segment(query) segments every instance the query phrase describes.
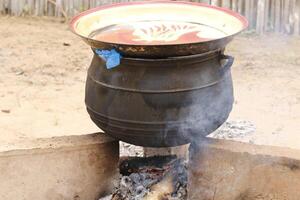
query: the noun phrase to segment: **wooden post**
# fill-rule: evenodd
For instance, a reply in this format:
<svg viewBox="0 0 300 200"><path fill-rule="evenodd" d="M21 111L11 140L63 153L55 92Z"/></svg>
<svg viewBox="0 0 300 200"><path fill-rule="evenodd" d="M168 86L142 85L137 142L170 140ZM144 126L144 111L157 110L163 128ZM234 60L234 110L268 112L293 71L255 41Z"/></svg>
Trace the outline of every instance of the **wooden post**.
<svg viewBox="0 0 300 200"><path fill-rule="evenodd" d="M237 3L238 5L238 0L232 0L232 10L236 12L238 12L238 6Z"/></svg>
<svg viewBox="0 0 300 200"><path fill-rule="evenodd" d="M3 0L0 4L1 4L0 7L0 14L7 14L6 11L6 4L5 0Z"/></svg>
<svg viewBox="0 0 300 200"><path fill-rule="evenodd" d="M61 11L60 13L61 9L62 0L56 0L55 5L55 15L56 17L60 17L61 15Z"/></svg>
<svg viewBox="0 0 300 200"><path fill-rule="evenodd" d="M257 10L257 6L256 2L259 0L249 0L250 2L250 12L251 20L251 24L250 28L253 29L257 28L256 27L256 18Z"/></svg>
<svg viewBox="0 0 300 200"><path fill-rule="evenodd" d="M218 6L220 6L220 1L218 0L211 0L211 5Z"/></svg>
<svg viewBox="0 0 300 200"><path fill-rule="evenodd" d="M264 32L269 30L269 23L270 19L269 21L270 17L269 18L270 10L270 0L265 0L264 15L264 30L263 30Z"/></svg>
<svg viewBox="0 0 300 200"><path fill-rule="evenodd" d="M294 21L294 35L299 35L300 33L300 0L296 0L295 5Z"/></svg>
<svg viewBox="0 0 300 200"><path fill-rule="evenodd" d="M5 9L4 6L4 1L0 1L0 14L4 14Z"/></svg>
<svg viewBox="0 0 300 200"><path fill-rule="evenodd" d="M38 11L40 16L46 15L45 14L44 8L45 6L45 4L48 3L44 0L40 0L40 4L39 11Z"/></svg>
<svg viewBox="0 0 300 200"><path fill-rule="evenodd" d="M55 5L54 5L51 3L49 3L49 14L50 16L54 16L55 14Z"/></svg>
<svg viewBox="0 0 300 200"><path fill-rule="evenodd" d="M8 0L3 0L1 4L2 4L0 9L0 13L5 14L9 14L7 13L6 12L7 4L6 6L7 2L6 1Z"/></svg>
<svg viewBox="0 0 300 200"><path fill-rule="evenodd" d="M250 9L251 5L251 1L250 3L251 0L246 0L245 3L245 15L249 22L249 28L248 28L249 30L252 26L251 15L251 7Z"/></svg>
<svg viewBox="0 0 300 200"><path fill-rule="evenodd" d="M245 2L244 0L238 0L238 11L240 14L244 14L244 13L243 10L244 12L243 6Z"/></svg>
<svg viewBox="0 0 300 200"><path fill-rule="evenodd" d="M83 2L83 9L85 10L89 9L89 2L90 1L86 0Z"/></svg>
<svg viewBox="0 0 300 200"><path fill-rule="evenodd" d="M210 0L201 0L198 2L203 3L210 4Z"/></svg>
<svg viewBox="0 0 300 200"><path fill-rule="evenodd" d="M63 8L67 16L71 16L69 13L69 2L71 1L67 0L63 0Z"/></svg>
<svg viewBox="0 0 300 200"><path fill-rule="evenodd" d="M26 4L28 10L25 10L28 12L26 14L32 15L32 13L34 9L34 0L27 0L25 4Z"/></svg>
<svg viewBox="0 0 300 200"><path fill-rule="evenodd" d="M48 6L48 2L46 0L44 3L43 14L46 15L47 15Z"/></svg>
<svg viewBox="0 0 300 200"><path fill-rule="evenodd" d="M75 0L70 0L69 5L70 15L72 16L76 15L75 14L74 1Z"/></svg>
<svg viewBox="0 0 300 200"><path fill-rule="evenodd" d="M38 16L38 15L39 1L37 0L35 0L34 5L34 15L37 16Z"/></svg>
<svg viewBox="0 0 300 200"><path fill-rule="evenodd" d="M22 15L25 3L25 1L23 0L19 0L18 3L18 11L17 15L19 16Z"/></svg>
<svg viewBox="0 0 300 200"><path fill-rule="evenodd" d="M230 0L223 0L222 3L222 7L229 8L230 10L231 6Z"/></svg>
<svg viewBox="0 0 300 200"><path fill-rule="evenodd" d="M275 2L275 32L280 32L281 17L280 4L281 6L280 0L274 0Z"/></svg>
<svg viewBox="0 0 300 200"><path fill-rule="evenodd" d="M264 26L265 22L264 24L265 12L265 2L266 4L265 0L258 0L257 11L256 29L256 31L258 34L262 34L264 31Z"/></svg>
<svg viewBox="0 0 300 200"><path fill-rule="evenodd" d="M273 0L271 0L270 5L270 27L273 32L275 29L275 1Z"/></svg>
<svg viewBox="0 0 300 200"><path fill-rule="evenodd" d="M90 2L90 7L93 8L95 4L95 1L93 0L89 0Z"/></svg>
<svg viewBox="0 0 300 200"><path fill-rule="evenodd" d="M12 15L16 15L17 10L18 2L17 0L11 0L10 9L11 7L11 13Z"/></svg>
<svg viewBox="0 0 300 200"><path fill-rule="evenodd" d="M290 0L284 0L283 7L283 16L282 25L282 29L284 33L290 33L291 30L289 20L289 13L290 15L289 10L290 12L289 7Z"/></svg>

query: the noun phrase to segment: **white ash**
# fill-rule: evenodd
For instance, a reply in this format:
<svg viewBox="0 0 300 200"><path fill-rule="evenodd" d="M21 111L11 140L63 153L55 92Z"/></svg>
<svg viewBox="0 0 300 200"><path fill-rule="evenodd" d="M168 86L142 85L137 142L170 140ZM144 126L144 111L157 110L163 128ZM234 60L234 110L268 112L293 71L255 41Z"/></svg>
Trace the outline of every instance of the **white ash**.
<svg viewBox="0 0 300 200"><path fill-rule="evenodd" d="M112 195L108 195L106 196L99 199L100 200L111 200L112 199Z"/></svg>
<svg viewBox="0 0 300 200"><path fill-rule="evenodd" d="M226 122L218 129L214 132L209 135L208 137L220 139L224 139L240 141L243 142L254 143L255 138L254 135L256 128L254 124L252 122L244 120L237 120L233 121L230 121Z"/></svg>
<svg viewBox="0 0 300 200"><path fill-rule="evenodd" d="M123 176L121 177L119 185L112 196L112 199L137 200L142 199L147 195L150 190L149 188L158 181L156 180L151 178L148 174L142 173L133 173L128 176Z"/></svg>
<svg viewBox="0 0 300 200"><path fill-rule="evenodd" d="M120 157L143 157L144 155L144 151L143 147L139 146L132 145L127 143L123 142L120 141Z"/></svg>

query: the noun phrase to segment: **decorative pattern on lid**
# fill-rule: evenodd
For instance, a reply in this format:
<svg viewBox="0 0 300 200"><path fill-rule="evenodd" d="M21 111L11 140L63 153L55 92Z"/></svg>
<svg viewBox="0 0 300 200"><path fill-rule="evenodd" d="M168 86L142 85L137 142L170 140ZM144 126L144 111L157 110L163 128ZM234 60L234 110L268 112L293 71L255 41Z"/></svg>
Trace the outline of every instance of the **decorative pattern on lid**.
<svg viewBox="0 0 300 200"><path fill-rule="evenodd" d="M225 37L227 34L215 28L205 25L194 23L185 22L169 21L140 21L136 22L111 26L101 30L97 31L92 38L103 41L108 42L118 43L141 44L176 44L194 42L198 42Z"/></svg>

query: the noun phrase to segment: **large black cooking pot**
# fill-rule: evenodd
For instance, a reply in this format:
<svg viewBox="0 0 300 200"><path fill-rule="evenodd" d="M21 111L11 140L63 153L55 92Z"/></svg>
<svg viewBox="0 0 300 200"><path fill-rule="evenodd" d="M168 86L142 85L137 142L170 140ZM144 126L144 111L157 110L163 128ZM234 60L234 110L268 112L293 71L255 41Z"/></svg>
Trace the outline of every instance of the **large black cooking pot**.
<svg viewBox="0 0 300 200"><path fill-rule="evenodd" d="M226 9L199 3L172 1L144 1L107 5L92 9L79 14L72 19L70 25L72 31L83 39L94 51L94 57L88 72L88 76L86 84L86 103L87 109L93 121L106 133L120 140L141 146L158 147L174 146L188 143L194 140L198 140L215 130L226 120L232 108L233 100L233 93L230 69L234 59L223 55L223 51L228 42L232 40L234 36L246 28L248 23L246 19L233 11ZM107 69L105 61L96 54L103 50L113 50L122 56L120 65L112 69Z"/></svg>
<svg viewBox="0 0 300 200"><path fill-rule="evenodd" d="M103 59L95 53L89 69L86 85L86 106L92 120L102 129L108 134L120 140L133 144L151 147L159 147L174 146L188 143L194 140L200 139L218 128L227 118L232 108L233 100L233 92L230 68L233 62L233 58L228 56L224 56L220 50L196 55L163 59L149 59L123 58L120 65L113 69L108 70Z"/></svg>

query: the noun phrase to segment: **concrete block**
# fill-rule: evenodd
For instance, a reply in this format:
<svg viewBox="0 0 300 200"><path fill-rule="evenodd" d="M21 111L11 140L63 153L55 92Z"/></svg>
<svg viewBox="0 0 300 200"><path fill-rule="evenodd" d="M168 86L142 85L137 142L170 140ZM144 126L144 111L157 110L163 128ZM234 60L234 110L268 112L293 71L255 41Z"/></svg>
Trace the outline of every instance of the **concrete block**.
<svg viewBox="0 0 300 200"><path fill-rule="evenodd" d="M198 145L190 145L188 196L189 194L189 200L300 200L300 150L278 147L266 146L262 146L223 140L210 139Z"/></svg>
<svg viewBox="0 0 300 200"><path fill-rule="evenodd" d="M94 200L110 192L118 175L118 167L119 149L118 142L102 134L92 134L90 135L58 137L41 139L37 139L29 141L22 141L19 145L15 144L15 149L11 148L10 150L0 152L0 200L7 200L15 199L22 200Z"/></svg>

